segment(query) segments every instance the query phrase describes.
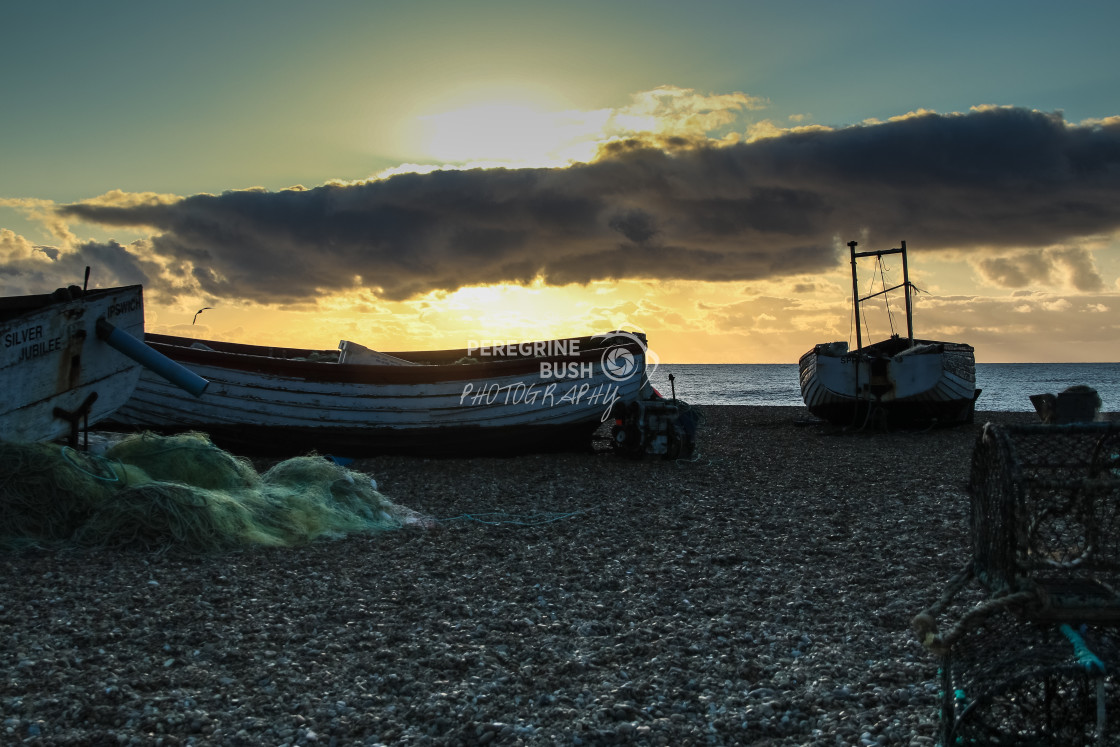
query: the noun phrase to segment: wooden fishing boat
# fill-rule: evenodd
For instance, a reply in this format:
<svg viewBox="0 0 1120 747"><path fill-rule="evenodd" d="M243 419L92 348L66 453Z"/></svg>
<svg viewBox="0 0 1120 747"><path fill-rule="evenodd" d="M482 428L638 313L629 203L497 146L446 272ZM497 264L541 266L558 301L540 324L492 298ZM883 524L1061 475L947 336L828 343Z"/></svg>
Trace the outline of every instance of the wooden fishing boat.
<svg viewBox="0 0 1120 747"><path fill-rule="evenodd" d="M143 337L144 314L141 285L89 290L74 285L48 294L0 298L0 380L5 391L0 409L0 439L7 441L34 442L74 435L81 424L93 424L103 419L128 400L140 376L140 364L114 351L96 331L97 321L102 318L129 335Z"/></svg>
<svg viewBox="0 0 1120 747"><path fill-rule="evenodd" d="M879 251L856 252L857 242L850 242L857 346L851 351L846 341L819 344L802 356L799 362L800 385L804 401L812 414L835 424L862 426L872 421L890 427L900 427L971 422L976 398L974 347L963 343L918 339L913 334L911 291L914 286L909 282L905 242L898 248ZM907 336L894 335L884 340L865 346L862 341L860 307L862 302L900 289L904 292ZM860 298L857 277L857 258L901 254L904 280L898 285Z"/></svg>
<svg viewBox="0 0 1120 747"><path fill-rule="evenodd" d="M211 382L204 396L189 399L154 376L143 375L130 401L114 415L111 427L169 432L196 430L208 433L215 443L236 452L279 455L310 451L355 457L383 453L409 453L451 455L521 452L587 445L593 432L610 418L614 404L632 402L652 393L645 371L646 347L643 335L617 332L597 336L467 349L381 353L344 340L336 351L261 346L151 334L144 339L151 347Z"/></svg>

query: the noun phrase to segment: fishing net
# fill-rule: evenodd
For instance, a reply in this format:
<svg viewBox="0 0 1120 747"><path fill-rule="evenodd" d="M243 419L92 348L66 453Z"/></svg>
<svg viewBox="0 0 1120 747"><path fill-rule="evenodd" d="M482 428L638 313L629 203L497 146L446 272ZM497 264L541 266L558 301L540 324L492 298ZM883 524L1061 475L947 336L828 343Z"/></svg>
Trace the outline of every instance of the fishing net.
<svg viewBox="0 0 1120 747"><path fill-rule="evenodd" d="M48 444L0 444L0 547L71 542L83 545L134 547L149 550L177 546L198 552L215 552L247 546L296 546L319 538L391 530L415 522L421 517L380 494L369 477L318 456L300 457L281 462L260 476L249 462L216 448L203 434L185 434L169 437L141 434L126 439L99 457Z"/></svg>
<svg viewBox="0 0 1120 747"><path fill-rule="evenodd" d="M95 508L114 492L113 484L120 479L114 471L89 462L84 455L71 449L49 444L17 444L0 442L0 542L11 545L27 544L37 540L54 541L66 539L85 521Z"/></svg>
<svg viewBox="0 0 1120 747"><path fill-rule="evenodd" d="M161 436L149 433L140 434L126 439L109 448L105 453L105 458L139 467L154 481L177 483L208 489L231 490L253 487L260 478L249 461L235 456L214 446L206 434L194 432L168 436Z"/></svg>
<svg viewBox="0 0 1120 747"><path fill-rule="evenodd" d="M325 459L316 457L296 457L277 464L266 472L262 478L262 494L272 511L298 518L300 525L311 529L318 534L330 534L369 529L386 529L400 526L401 514L390 511L392 505L382 499L368 478Z"/></svg>
<svg viewBox="0 0 1120 747"><path fill-rule="evenodd" d="M72 538L77 544L133 547L150 550L172 545L182 546L198 552L213 552L249 545L278 545L271 535L257 527L254 514L244 496L197 488L175 483L151 482L122 490L99 507L75 532Z"/></svg>

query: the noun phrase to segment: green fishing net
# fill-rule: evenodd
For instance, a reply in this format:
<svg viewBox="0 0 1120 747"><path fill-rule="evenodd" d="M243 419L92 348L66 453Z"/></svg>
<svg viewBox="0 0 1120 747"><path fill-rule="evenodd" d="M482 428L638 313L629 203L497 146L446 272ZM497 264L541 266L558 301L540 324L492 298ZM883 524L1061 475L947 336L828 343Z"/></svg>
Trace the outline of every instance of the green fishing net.
<svg viewBox="0 0 1120 747"><path fill-rule="evenodd" d="M259 479L256 471L248 460L237 457L213 445L205 434L196 432L166 436L144 433L127 438L108 449L104 454L107 459L138 467L155 481L177 483L208 489L232 490L253 487Z"/></svg>
<svg viewBox="0 0 1120 747"><path fill-rule="evenodd" d="M66 540L96 508L115 492L113 485L119 479L114 471L89 461L79 452L49 444L14 444L0 441L0 543L11 545L25 544L36 540L51 541Z"/></svg>
<svg viewBox="0 0 1120 747"><path fill-rule="evenodd" d="M148 434L131 435L99 457L51 444L0 444L0 547L65 543L157 549L175 546L199 552L214 552L252 546L295 546L321 538L394 529L417 519L415 513L397 505L376 490L369 477L316 455L282 461L260 476L250 462L216 448L203 433L165 437Z"/></svg>

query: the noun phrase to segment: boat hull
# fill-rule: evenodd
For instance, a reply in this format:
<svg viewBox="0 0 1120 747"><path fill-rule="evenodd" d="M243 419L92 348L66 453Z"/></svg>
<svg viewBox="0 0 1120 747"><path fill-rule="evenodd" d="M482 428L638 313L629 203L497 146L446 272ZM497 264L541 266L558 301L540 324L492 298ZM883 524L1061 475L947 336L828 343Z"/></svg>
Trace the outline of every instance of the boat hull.
<svg viewBox="0 0 1120 747"><path fill-rule="evenodd" d="M485 357L469 363L468 350L385 353L410 365L375 365L333 362L339 352L276 348L203 341L207 349L192 348L193 340L149 334L148 345L211 382L205 394L189 399L157 377L143 374L131 400L112 419L113 427L169 432L195 430L207 433L215 443L239 453L280 455L313 451L353 457L387 453L404 453L437 455L502 454L588 446L592 433L608 418L614 401L635 401L647 390L644 344L627 341L623 345L596 347L592 338L583 338L563 355L537 357L517 354ZM608 349L625 350L633 365L624 377L603 364Z"/></svg>
<svg viewBox="0 0 1120 747"><path fill-rule="evenodd" d="M97 335L96 322L100 318L136 338L143 338L144 313L141 285L84 291L76 286L53 294L0 299L0 378L5 390L0 412L0 440L19 442L48 441L76 433L77 423L93 425L107 417L128 400L140 377L140 366L108 345Z"/></svg>
<svg viewBox="0 0 1120 747"><path fill-rule="evenodd" d="M974 349L961 343L915 340L912 347L906 340L891 339L865 348L859 353L848 351L845 343L819 344L800 358L799 367L802 396L811 414L838 425L863 425L873 420L892 427L920 426L971 422L976 398Z"/></svg>

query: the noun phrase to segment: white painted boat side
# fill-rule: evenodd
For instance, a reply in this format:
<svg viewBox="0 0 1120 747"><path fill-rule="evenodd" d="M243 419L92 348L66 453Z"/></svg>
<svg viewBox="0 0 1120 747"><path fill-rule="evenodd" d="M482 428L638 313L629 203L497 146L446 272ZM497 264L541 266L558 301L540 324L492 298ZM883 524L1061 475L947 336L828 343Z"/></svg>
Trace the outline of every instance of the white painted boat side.
<svg viewBox="0 0 1120 747"><path fill-rule="evenodd" d="M137 427L186 428L245 423L261 426L312 428L370 428L407 429L470 426L493 428L520 425L561 425L605 418L615 397L627 401L638 398L644 383L644 357L639 356L636 372L622 383L614 380L598 366L591 375L581 379L547 380L535 374L450 382L424 382L412 384L366 384L310 381L198 364L186 366L211 382L203 397L186 399L179 390L157 377L144 372L132 400L113 417L116 422Z"/></svg>
<svg viewBox="0 0 1120 747"><path fill-rule="evenodd" d="M883 400L906 399L921 396L937 388L945 372L941 353L892 358L888 363L889 369L888 376L895 386L883 396ZM816 376L821 386L840 397L854 397L856 390L856 373L858 369L860 385L866 387L871 378L870 364L865 360L857 360L855 355L836 357L819 354L816 359Z"/></svg>
<svg viewBox="0 0 1120 747"><path fill-rule="evenodd" d="M51 303L36 310L0 321L0 381L4 388L3 404L0 408L0 439L21 442L45 441L62 437L70 433L70 422L55 415L56 408L71 412L78 410L92 392L98 394L87 412L90 426L109 416L129 399L140 377L140 366L108 345L96 335L96 319L103 317L117 328L139 339L144 337L144 318L142 288L138 286L92 290L73 300Z"/></svg>
<svg viewBox="0 0 1120 747"><path fill-rule="evenodd" d="M934 352L893 358L889 361L890 371L889 378L895 383L895 388L882 394L881 402L948 402L973 399L976 379L959 375L950 369L971 370L971 352L948 350L941 353ZM870 374L868 363L852 355L836 356L811 352L802 357L799 370L803 399L809 407L848 402L856 399L856 372L858 367L861 388L859 399L874 399L866 387ZM946 362L960 363L955 367Z"/></svg>

